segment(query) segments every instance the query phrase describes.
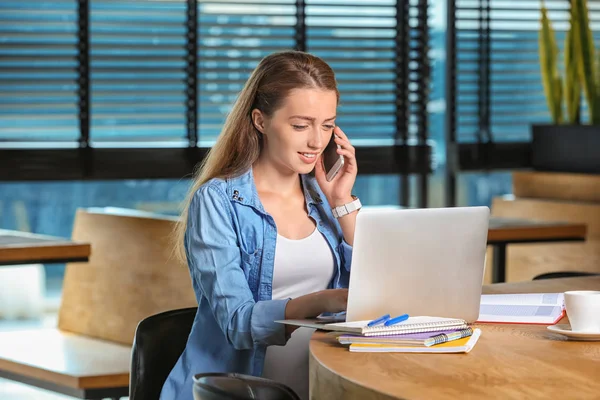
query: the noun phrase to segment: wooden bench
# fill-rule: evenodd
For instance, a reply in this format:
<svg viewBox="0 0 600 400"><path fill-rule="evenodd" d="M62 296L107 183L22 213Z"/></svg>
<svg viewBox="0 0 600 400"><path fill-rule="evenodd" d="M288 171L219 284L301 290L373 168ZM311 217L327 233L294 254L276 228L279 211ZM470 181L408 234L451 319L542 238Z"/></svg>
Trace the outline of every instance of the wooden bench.
<svg viewBox="0 0 600 400"><path fill-rule="evenodd" d="M84 399L120 398L128 394L131 347L138 322L146 317L166 310L197 306L187 267L175 261L171 248L171 235L176 219L132 210L112 209L89 209L77 211L72 240L91 243L92 252L88 263L67 263L59 314L58 327L54 329L0 332L0 377L2 377Z"/></svg>
<svg viewBox="0 0 600 400"><path fill-rule="evenodd" d="M57 392L84 399L117 398L128 395L130 347L96 339L55 329L42 329L37 330L10 332L0 332L0 376L9 379Z"/></svg>
<svg viewBox="0 0 600 400"><path fill-rule="evenodd" d="M527 198L522 198L511 196L494 197L491 209L493 217L525 219L541 221L561 221L572 224L584 224L586 228L586 240L581 242L530 243L516 244L509 245L506 257L507 282L528 281L540 274L559 271L576 271L600 273L600 203L545 199ZM491 269L491 262L494 257L488 257L488 277Z"/></svg>

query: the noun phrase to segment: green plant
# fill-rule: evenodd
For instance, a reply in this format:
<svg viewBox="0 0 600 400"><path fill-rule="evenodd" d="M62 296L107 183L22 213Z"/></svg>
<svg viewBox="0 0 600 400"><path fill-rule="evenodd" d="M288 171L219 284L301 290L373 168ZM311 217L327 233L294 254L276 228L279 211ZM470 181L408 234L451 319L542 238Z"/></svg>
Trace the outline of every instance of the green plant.
<svg viewBox="0 0 600 400"><path fill-rule="evenodd" d="M582 88L588 106L589 122L593 124L600 124L600 60L596 60L593 38L589 23L587 0L571 0L570 21L570 28L566 33L563 58L564 64L564 80L558 69L559 52L554 31L543 0L541 11L541 26L539 34L539 52L542 81L548 106L552 119L555 124L567 123L576 124L580 123L581 101ZM563 101L566 109L566 119L563 115Z"/></svg>

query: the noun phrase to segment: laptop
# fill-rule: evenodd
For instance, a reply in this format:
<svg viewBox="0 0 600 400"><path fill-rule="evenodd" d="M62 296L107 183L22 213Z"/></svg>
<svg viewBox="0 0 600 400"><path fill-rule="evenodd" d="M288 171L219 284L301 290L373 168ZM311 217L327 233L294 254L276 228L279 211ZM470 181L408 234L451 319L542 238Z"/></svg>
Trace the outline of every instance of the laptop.
<svg viewBox="0 0 600 400"><path fill-rule="evenodd" d="M479 315L486 251L487 238L490 212L488 207L454 207L450 208L404 209L363 209L357 214L346 316L347 322L376 319L388 313L393 317L398 315L446 317L463 319L468 322L475 322Z"/></svg>

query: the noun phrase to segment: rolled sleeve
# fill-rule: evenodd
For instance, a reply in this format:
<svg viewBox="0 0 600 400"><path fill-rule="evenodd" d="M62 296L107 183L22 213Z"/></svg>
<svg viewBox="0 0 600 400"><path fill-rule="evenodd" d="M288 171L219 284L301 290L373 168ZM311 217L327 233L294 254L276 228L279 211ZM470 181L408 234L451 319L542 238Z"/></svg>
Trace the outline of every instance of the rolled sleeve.
<svg viewBox="0 0 600 400"><path fill-rule="evenodd" d="M252 335L255 341L259 343L265 343L271 345L286 345L285 325L273 321L285 319L285 310L289 299L282 300L260 301L256 303L253 309L251 326L252 330Z"/></svg>
<svg viewBox="0 0 600 400"><path fill-rule="evenodd" d="M218 324L232 346L239 350L252 349L256 344L269 345L285 343L285 327L273 321L284 318L287 301L281 300L255 301L242 268L241 252L233 221L231 204L221 190L213 185L205 185L195 193L189 208L186 236L186 249L190 271L196 282L195 289L202 292L196 294L205 297Z"/></svg>

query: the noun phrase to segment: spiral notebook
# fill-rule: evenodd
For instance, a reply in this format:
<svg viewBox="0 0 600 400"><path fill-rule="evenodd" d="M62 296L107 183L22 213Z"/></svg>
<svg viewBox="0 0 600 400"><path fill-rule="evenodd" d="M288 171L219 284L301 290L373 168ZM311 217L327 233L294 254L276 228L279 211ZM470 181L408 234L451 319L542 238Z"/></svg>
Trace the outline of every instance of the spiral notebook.
<svg viewBox="0 0 600 400"><path fill-rule="evenodd" d="M422 347L390 344L380 344L358 343L351 344L349 347L349 351L354 352L378 352L417 353L469 353L474 347L478 341L481 334L481 330L476 328L471 336L466 337L453 341L443 343L429 347L423 346Z"/></svg>
<svg viewBox="0 0 600 400"><path fill-rule="evenodd" d="M467 322L461 319L424 316L415 316L395 325L389 326L380 325L369 327L366 325L371 321L361 321L337 323L331 323L317 319L295 320L279 320L275 322L291 325L338 332L353 333L365 336L378 336L395 335L425 332L432 332L448 330L458 330L467 328Z"/></svg>
<svg viewBox="0 0 600 400"><path fill-rule="evenodd" d="M345 345L349 345L358 343L375 344L385 345L386 344L402 346L428 347L451 341L457 340L473 335L473 328L469 327L461 330L446 330L434 332L425 332L396 335L374 336L365 336L354 334L339 334L336 332L331 332L330 335L336 335L339 343Z"/></svg>

